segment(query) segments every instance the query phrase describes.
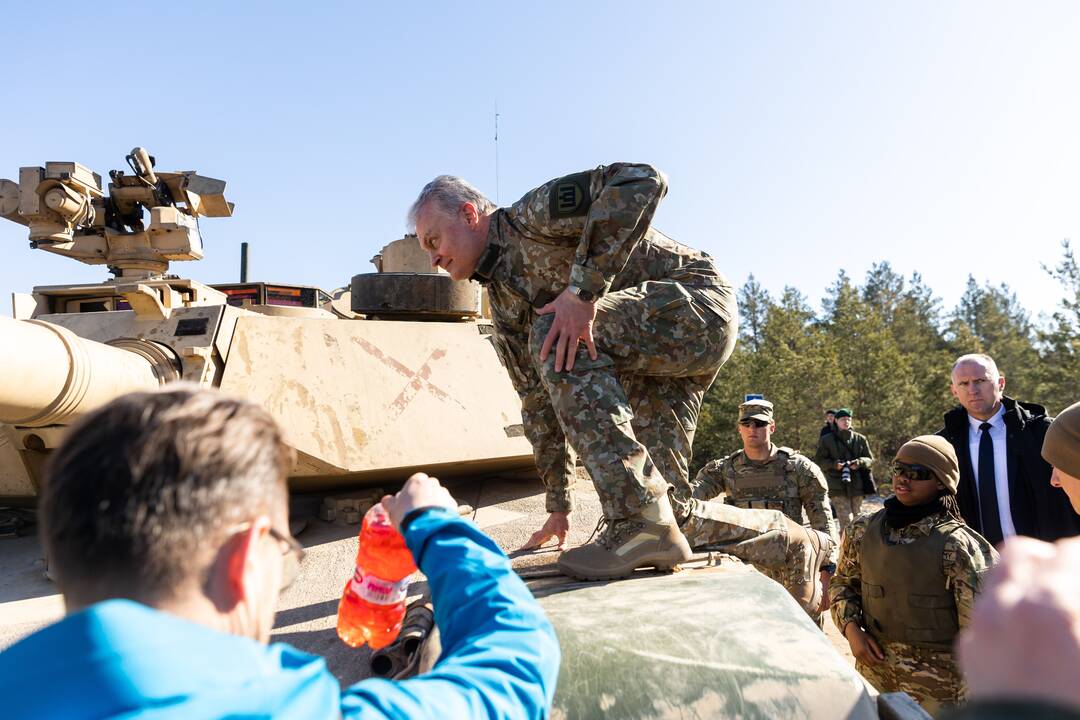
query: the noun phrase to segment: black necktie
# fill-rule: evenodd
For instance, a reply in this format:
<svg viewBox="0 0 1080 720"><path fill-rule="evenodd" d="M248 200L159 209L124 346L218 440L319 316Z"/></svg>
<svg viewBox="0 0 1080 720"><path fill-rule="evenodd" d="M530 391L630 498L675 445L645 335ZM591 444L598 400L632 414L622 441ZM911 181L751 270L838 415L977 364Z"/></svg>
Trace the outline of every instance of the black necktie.
<svg viewBox="0 0 1080 720"><path fill-rule="evenodd" d="M995 546L1003 540L1003 533L1001 525L998 501L996 495L996 479L995 475L993 442L990 433L991 426L989 422L984 422L980 425L981 435L979 446L978 475L978 490L982 530L983 536Z"/></svg>

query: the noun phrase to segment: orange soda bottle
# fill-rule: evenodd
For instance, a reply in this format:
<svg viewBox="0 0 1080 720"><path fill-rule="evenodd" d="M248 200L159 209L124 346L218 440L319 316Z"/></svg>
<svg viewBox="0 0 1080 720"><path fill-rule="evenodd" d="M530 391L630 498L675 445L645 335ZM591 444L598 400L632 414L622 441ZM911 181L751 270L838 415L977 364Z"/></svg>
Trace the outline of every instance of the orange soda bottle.
<svg viewBox="0 0 1080 720"><path fill-rule="evenodd" d="M337 631L340 638L351 647L360 647L366 643L376 650L393 643L400 631L404 614L409 579L417 568L401 534L394 528L383 506L379 502L364 515L359 537L359 545L354 575L346 584L338 609Z"/></svg>

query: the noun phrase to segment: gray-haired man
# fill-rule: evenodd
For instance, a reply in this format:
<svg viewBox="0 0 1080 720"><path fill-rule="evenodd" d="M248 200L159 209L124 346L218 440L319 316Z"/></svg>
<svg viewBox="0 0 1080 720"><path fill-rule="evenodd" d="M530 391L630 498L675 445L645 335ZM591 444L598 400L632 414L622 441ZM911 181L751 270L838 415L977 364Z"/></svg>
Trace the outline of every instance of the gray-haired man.
<svg viewBox="0 0 1080 720"><path fill-rule="evenodd" d="M535 546L554 536L564 541L572 508L570 486L576 455L580 455L596 486L608 526L595 542L565 552L559 561L560 570L575 577L605 579L625 577L638 567L670 567L690 557L690 546L757 540L772 563L799 565L798 576L817 575L823 539L772 511L746 511L689 497L688 464L702 396L735 346L737 315L733 289L707 255L677 243L652 227L652 217L668 186L664 175L651 166L620 163L558 178L531 191L510 207L498 209L464 180L442 175L423 188L408 216L432 262L457 279L473 278L487 286L495 329L493 342L522 400L523 422L547 491L548 519L529 544ZM808 589L816 585L815 577L804 580Z"/></svg>

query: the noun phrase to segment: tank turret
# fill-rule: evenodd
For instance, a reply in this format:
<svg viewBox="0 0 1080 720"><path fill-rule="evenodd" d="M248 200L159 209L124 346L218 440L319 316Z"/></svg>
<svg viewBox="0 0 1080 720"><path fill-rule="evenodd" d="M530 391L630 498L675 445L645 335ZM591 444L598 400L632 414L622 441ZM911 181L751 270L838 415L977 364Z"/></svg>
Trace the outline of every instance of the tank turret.
<svg viewBox="0 0 1080 720"><path fill-rule="evenodd" d="M45 457L79 415L124 392L179 380L214 386L259 402L281 423L298 456L290 481L294 488L307 489L374 484L423 468L445 475L532 469L532 452L522 433L519 401L489 341L491 326L481 315L479 286L417 267L410 237L389 244L378 257L377 272L357 275L349 286L365 294L362 303L306 286L254 281L213 286L169 274L170 262L202 259L205 249L198 218L231 216L235 207L224 198L226 183L191 171L160 172L148 151L137 147L126 157L130 172L112 171L104 188L100 176L74 161L21 168L18 182L0 179L0 217L28 226L31 247L109 269L113 277L99 284L43 285L15 298L15 318L0 321L0 369L6 381L0 388L0 502L33 504Z"/></svg>

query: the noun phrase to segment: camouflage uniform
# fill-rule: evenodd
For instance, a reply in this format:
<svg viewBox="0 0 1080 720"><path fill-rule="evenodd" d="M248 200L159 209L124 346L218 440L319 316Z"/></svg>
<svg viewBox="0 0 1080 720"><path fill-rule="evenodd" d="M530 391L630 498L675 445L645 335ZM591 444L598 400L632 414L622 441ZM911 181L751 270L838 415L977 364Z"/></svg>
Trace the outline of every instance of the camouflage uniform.
<svg viewBox="0 0 1080 720"><path fill-rule="evenodd" d="M493 343L521 399L524 428L547 491L546 507L549 512L569 512L575 453L580 456L596 485L606 519L631 517L673 488L676 509L689 542L702 546L726 545L731 554L775 566L787 562L786 530L779 512L749 511L690 499L688 468L702 397L734 347L738 330L734 289L705 253L680 245L651 226L651 219L668 186L662 173L647 165L615 164L549 181L491 216L486 246L472 278L487 286L494 325ZM555 316L535 313L571 284L597 296L593 333L599 358L592 360L584 346L579 347L572 371L555 372L553 356L541 365L538 354Z"/></svg>
<svg viewBox="0 0 1080 720"><path fill-rule="evenodd" d="M883 692L903 691L910 694L933 714L943 706L963 701L965 689L952 652L900 642L887 642L875 637L885 656L883 663L873 667L857 661L856 668L873 686ZM965 525L961 525L945 537L940 566L947 589L951 588L955 609L956 626L961 630L967 626L976 595L981 591L983 575L997 560L997 554L986 540ZM859 517L848 527L843 540L837 570L830 587L831 611L834 622L842 633L848 622L855 622L873 636L875 629L866 627L863 605L863 579L861 549L867 528L883 511ZM886 525L885 541L887 545L904 545L926 537L952 520L938 513L896 530Z"/></svg>
<svg viewBox="0 0 1080 720"><path fill-rule="evenodd" d="M826 482L819 468L809 459L789 448L776 446L770 442L770 457L763 462L752 461L742 449L721 459L710 461L701 469L692 484L692 497L704 500L722 499L727 503L736 507L778 510L797 522L808 525L832 538L834 544L827 561L835 565L838 557L839 538L829 501ZM788 568L761 568L762 572L786 587L791 585ZM812 612L815 621L820 618L820 613Z"/></svg>

